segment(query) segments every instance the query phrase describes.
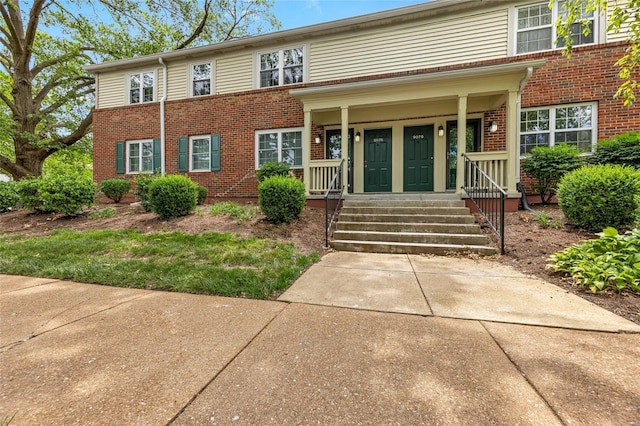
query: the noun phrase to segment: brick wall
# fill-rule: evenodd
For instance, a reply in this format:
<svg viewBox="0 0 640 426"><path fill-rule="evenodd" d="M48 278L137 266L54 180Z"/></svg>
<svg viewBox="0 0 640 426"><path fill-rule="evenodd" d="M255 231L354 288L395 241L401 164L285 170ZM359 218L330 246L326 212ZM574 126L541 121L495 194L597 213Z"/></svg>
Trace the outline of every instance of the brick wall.
<svg viewBox="0 0 640 426"><path fill-rule="evenodd" d="M254 177L255 165L255 130L303 127L304 119L301 105L288 94L289 87L284 87L166 102L166 173L177 173L177 142L179 137L217 133L221 135L221 172L187 173L193 180L209 188L209 196L240 197L257 197L257 185ZM559 51L533 54L482 62L346 80L340 82L377 79L463 68L470 66L488 65L542 59L547 59L547 64L535 72L522 94L521 108L584 102L598 102L598 139L604 139L623 132L640 129L640 112L637 107L628 109L612 97L619 83L615 62L623 53L626 45L622 43L611 44L575 48L571 59L563 57ZM115 142L124 140L160 138L159 105L155 103L94 111L94 177L97 183L107 178L118 177L115 172ZM498 132L491 133L484 129L484 151L505 150L506 111L503 107L497 110L484 112L485 124L494 120L498 122ZM322 144L311 143L311 159L324 159L324 128L313 125L312 139L318 134L322 135ZM338 82L324 82L318 85L324 85ZM522 182L530 182L524 176Z"/></svg>

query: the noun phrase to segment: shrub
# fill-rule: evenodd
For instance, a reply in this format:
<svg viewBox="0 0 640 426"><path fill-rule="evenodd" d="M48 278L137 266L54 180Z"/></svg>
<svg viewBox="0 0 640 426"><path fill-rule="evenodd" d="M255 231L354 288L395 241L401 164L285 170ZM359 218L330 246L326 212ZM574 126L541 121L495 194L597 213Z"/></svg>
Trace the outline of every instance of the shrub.
<svg viewBox="0 0 640 426"><path fill-rule="evenodd" d="M42 201L39 195L39 187L41 178L26 178L18 181L16 187L19 197L21 205L25 208L35 211L40 211L42 207Z"/></svg>
<svg viewBox="0 0 640 426"><path fill-rule="evenodd" d="M306 201L305 190L305 186L302 181L292 177L274 176L265 180L259 184L259 204L262 211L268 219L276 223L289 223L299 216L303 209Z"/></svg>
<svg viewBox="0 0 640 426"><path fill-rule="evenodd" d="M205 203L208 192L207 188L201 185L197 185L196 189L197 191L197 204L200 205L204 204L204 201Z"/></svg>
<svg viewBox="0 0 640 426"><path fill-rule="evenodd" d="M0 181L0 212L2 212L14 209L18 204L20 200L17 189L16 182L12 181L4 182L6 181Z"/></svg>
<svg viewBox="0 0 640 426"><path fill-rule="evenodd" d="M170 175L153 179L148 189L149 203L151 210L162 218L168 218L186 216L194 210L197 204L197 185L187 177L179 175Z"/></svg>
<svg viewBox="0 0 640 426"><path fill-rule="evenodd" d="M122 179L108 179L101 182L100 189L103 194L116 203L119 203L125 194L127 194L131 189L131 185L130 181Z"/></svg>
<svg viewBox="0 0 640 426"><path fill-rule="evenodd" d="M35 211L59 213L63 213L67 215L74 215L81 211L84 206L92 206L95 200L96 187L93 181L89 178L78 175L70 174L72 175L61 175L28 179L24 179L18 183L18 189L21 204L25 207Z"/></svg>
<svg viewBox="0 0 640 426"><path fill-rule="evenodd" d="M285 177L289 176L290 169L288 163L278 162L268 162L261 165L259 169L256 172L256 178L260 183L269 178L275 176L280 176Z"/></svg>
<svg viewBox="0 0 640 426"><path fill-rule="evenodd" d="M572 276L576 284L590 288L593 293L611 288L620 291L628 289L640 292L640 229L635 229L620 236L615 228L606 228L600 235L599 239L591 240L569 247L562 251L551 255L549 259L552 263L548 266L556 271L563 272Z"/></svg>
<svg viewBox="0 0 640 426"><path fill-rule="evenodd" d="M617 228L633 224L640 204L640 172L636 171L631 167L615 165L596 165L594 166L586 166L565 175L558 185L558 198L560 207L570 224L592 231L598 231L608 227Z"/></svg>
<svg viewBox="0 0 640 426"><path fill-rule="evenodd" d="M556 193L558 181L567 173L576 169L582 165L582 161L578 156L578 152L576 148L572 146L564 144L548 147L537 147L532 149L529 155L521 164L522 169L536 180L534 188L540 196L542 203L548 204Z"/></svg>
<svg viewBox="0 0 640 426"><path fill-rule="evenodd" d="M135 182L136 187L134 193L135 196L139 201L145 211L149 212L151 209L149 202L149 190L150 186L153 181L162 176L159 174L154 174L141 174L136 177Z"/></svg>
<svg viewBox="0 0 640 426"><path fill-rule="evenodd" d="M595 152L588 161L592 164L610 164L627 165L640 170L640 132L630 132L624 134L618 135L610 139L599 141Z"/></svg>

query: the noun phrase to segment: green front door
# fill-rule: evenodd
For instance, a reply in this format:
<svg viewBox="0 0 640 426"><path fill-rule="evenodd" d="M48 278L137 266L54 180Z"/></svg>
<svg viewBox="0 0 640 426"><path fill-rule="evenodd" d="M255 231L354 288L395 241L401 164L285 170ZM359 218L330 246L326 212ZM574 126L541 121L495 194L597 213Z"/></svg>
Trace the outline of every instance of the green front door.
<svg viewBox="0 0 640 426"><path fill-rule="evenodd" d="M433 191L434 144L433 125L422 126L404 127L404 191Z"/></svg>
<svg viewBox="0 0 640 426"><path fill-rule="evenodd" d="M365 192L391 192L392 188L392 176L391 172L392 150L392 129L364 130L365 158L364 189Z"/></svg>

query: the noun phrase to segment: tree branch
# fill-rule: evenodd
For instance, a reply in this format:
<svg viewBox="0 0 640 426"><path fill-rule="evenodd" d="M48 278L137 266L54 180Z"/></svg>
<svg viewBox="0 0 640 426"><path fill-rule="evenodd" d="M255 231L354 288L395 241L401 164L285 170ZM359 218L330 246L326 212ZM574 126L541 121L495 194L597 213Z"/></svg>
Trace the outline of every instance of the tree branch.
<svg viewBox="0 0 640 426"><path fill-rule="evenodd" d="M92 93L94 89L91 87L93 85L93 81L80 84L70 89L69 92L73 92L73 96L64 97L42 109L39 113L45 115L50 114L65 104L71 99L76 99ZM81 91L79 90L84 88L88 89Z"/></svg>
<svg viewBox="0 0 640 426"><path fill-rule="evenodd" d="M204 13L203 17L198 26L194 31L189 38L176 47L176 50L180 50L188 46L202 33L205 28L209 15L209 11L211 4L210 0L206 0L204 6Z"/></svg>
<svg viewBox="0 0 640 426"><path fill-rule="evenodd" d="M19 112L14 102L10 99L2 92L0 92L0 98L9 108L14 116L19 115Z"/></svg>
<svg viewBox="0 0 640 426"><path fill-rule="evenodd" d="M76 130L71 134L65 137L59 139L60 144L67 147L72 145L78 141L88 133L90 129L92 124L93 116L94 109L92 108L86 117L82 121L78 126Z"/></svg>

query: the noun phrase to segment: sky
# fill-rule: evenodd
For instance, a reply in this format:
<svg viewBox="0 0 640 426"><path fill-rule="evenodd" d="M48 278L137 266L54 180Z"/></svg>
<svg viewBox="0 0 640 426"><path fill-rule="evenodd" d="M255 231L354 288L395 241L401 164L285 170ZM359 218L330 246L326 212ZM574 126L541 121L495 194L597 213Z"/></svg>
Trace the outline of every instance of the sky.
<svg viewBox="0 0 640 426"><path fill-rule="evenodd" d="M372 13L393 9L425 2L429 0L275 0L273 10L274 13L281 23L283 30L294 28Z"/></svg>

